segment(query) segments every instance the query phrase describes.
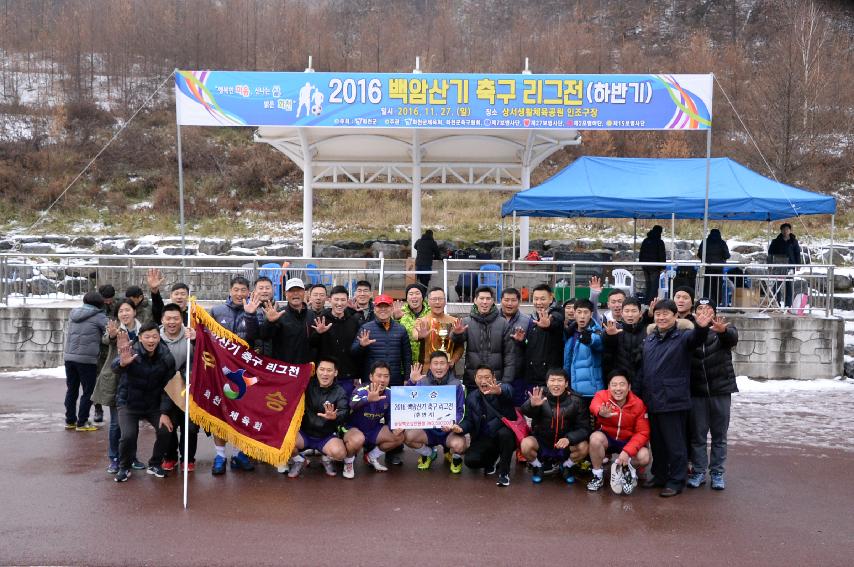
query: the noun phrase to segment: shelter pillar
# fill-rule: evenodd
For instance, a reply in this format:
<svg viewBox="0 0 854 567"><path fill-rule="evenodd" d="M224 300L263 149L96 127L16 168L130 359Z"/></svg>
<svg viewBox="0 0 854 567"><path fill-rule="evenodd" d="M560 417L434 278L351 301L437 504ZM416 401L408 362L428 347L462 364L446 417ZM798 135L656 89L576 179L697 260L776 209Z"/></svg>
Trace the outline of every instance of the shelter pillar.
<svg viewBox="0 0 854 567"><path fill-rule="evenodd" d="M306 162L303 168L303 258L312 258L313 254L312 243L313 211L313 174L311 162Z"/></svg>
<svg viewBox="0 0 854 567"><path fill-rule="evenodd" d="M529 252L530 221L530 217L525 216L520 217L519 230L519 258L520 260L525 258ZM521 187L523 191L530 188L530 165L524 164L522 170Z"/></svg>
<svg viewBox="0 0 854 567"><path fill-rule="evenodd" d="M411 256L416 256L415 243L421 235L421 223L422 217L421 212L422 190L421 159L421 151L419 142L418 129L416 128L413 133L412 159L413 157L412 180L411 209L412 213L411 226Z"/></svg>

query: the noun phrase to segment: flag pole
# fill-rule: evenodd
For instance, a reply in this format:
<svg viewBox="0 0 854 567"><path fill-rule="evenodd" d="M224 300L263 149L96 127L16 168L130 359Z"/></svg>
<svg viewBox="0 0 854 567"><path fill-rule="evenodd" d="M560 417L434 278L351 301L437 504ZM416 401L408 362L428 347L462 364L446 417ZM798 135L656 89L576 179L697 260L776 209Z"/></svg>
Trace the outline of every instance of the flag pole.
<svg viewBox="0 0 854 567"><path fill-rule="evenodd" d="M183 430L184 439L183 456L183 506L185 510L188 506L188 471L189 426L190 390L190 355L192 344L188 334L187 339L187 354L185 362L185 404ZM193 327L193 308L195 301L191 296L188 309L188 329Z"/></svg>

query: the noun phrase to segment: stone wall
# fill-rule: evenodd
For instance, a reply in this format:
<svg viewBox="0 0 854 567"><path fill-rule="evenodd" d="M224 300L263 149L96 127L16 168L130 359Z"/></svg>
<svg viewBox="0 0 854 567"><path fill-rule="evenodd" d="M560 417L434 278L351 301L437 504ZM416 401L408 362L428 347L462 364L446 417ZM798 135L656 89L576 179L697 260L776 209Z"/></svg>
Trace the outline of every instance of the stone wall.
<svg viewBox="0 0 854 567"><path fill-rule="evenodd" d="M728 319L738 327L740 339L733 355L737 374L766 379L796 378L801 379L832 378L843 374L843 346L844 320L836 318L728 315ZM60 305L0 308L0 368L56 367L63 363L64 334L70 309L78 302Z"/></svg>

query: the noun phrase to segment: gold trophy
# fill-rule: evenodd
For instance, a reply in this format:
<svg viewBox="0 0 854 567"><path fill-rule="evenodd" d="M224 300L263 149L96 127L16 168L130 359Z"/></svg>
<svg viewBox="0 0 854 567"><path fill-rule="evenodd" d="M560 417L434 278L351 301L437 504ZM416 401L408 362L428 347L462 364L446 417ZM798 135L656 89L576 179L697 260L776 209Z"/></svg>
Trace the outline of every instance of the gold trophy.
<svg viewBox="0 0 854 567"><path fill-rule="evenodd" d="M440 322L437 332L440 340L440 344L437 350L443 352L450 357L449 347L450 333L450 325L442 325Z"/></svg>

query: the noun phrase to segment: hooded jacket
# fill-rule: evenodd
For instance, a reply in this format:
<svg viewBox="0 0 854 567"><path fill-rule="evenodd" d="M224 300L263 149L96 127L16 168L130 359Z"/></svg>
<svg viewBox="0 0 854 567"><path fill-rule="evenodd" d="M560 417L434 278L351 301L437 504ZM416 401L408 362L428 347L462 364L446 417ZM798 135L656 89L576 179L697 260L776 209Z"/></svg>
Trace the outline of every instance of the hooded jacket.
<svg viewBox="0 0 854 567"><path fill-rule="evenodd" d="M713 264L721 264L726 262L730 257L730 252L726 243L722 238L719 229L711 229L706 240L708 248L706 252L706 262ZM697 256L702 259L703 251L703 241L701 241Z"/></svg>
<svg viewBox="0 0 854 567"><path fill-rule="evenodd" d="M531 418L531 428L536 438L554 446L560 438L564 437L569 440L571 446L587 440L590 434L589 423L589 413L584 409L581 398L574 393L568 390L560 396L555 396L545 390L545 402L539 406L534 406L529 398L522 406L520 410L524 416Z"/></svg>
<svg viewBox="0 0 854 567"><path fill-rule="evenodd" d="M64 361L95 365L98 361L102 336L106 329L107 319L102 309L91 305L85 304L71 310L66 335L66 340L64 350Z"/></svg>
<svg viewBox="0 0 854 567"><path fill-rule="evenodd" d="M389 320L389 329L375 319L361 326L360 330L368 330L371 339L377 341L365 347L361 347L357 334L351 345L351 353L355 356L361 356L363 360L362 372L358 377L365 381L369 380L370 367L377 361L384 361L390 365L390 385L397 386L404 384L412 365L412 358L409 338L404 327L394 320Z"/></svg>
<svg viewBox="0 0 854 567"><path fill-rule="evenodd" d="M647 232L647 237L642 241L638 258L639 262L666 262L666 251L665 244L662 239L662 228L657 226Z"/></svg>
<svg viewBox="0 0 854 567"><path fill-rule="evenodd" d="M563 367L571 377L571 390L583 397L592 398L596 392L603 388L602 364L603 341L601 334L601 327L592 319L583 331L578 330L575 322L571 323L568 332L569 337L566 342L564 349L564 358Z"/></svg>
<svg viewBox="0 0 854 567"><path fill-rule="evenodd" d="M709 331L703 344L693 352L691 364L691 396L696 397L705 397L730 394L738 391L732 359L732 350L738 342L738 333L736 327L730 323L724 333Z"/></svg>
<svg viewBox="0 0 854 567"><path fill-rule="evenodd" d="M133 412L148 413L160 410L161 413L168 413L172 407L172 402L164 388L173 377L176 371L175 361L167 346L160 341L151 357L141 343L137 343L131 348L137 357L131 364L123 368L119 365L120 357L116 357L111 365L119 377L119 382L116 403L117 407L125 407Z"/></svg>
<svg viewBox="0 0 854 567"><path fill-rule="evenodd" d="M346 308L342 317L338 318L333 315L331 308L323 310L321 315L327 324L331 324L330 328L324 333L312 333L311 340L312 347L316 353L316 362L325 357L332 357L337 361L338 379L352 379L361 377L360 369L354 360L351 351L352 342L357 338L360 326L359 318L355 311Z"/></svg>
<svg viewBox="0 0 854 567"><path fill-rule="evenodd" d="M633 383L633 389L642 398L650 413L660 413L687 410L691 408L691 359L694 349L702 345L708 333L708 327L694 326L690 321L677 320L675 325L663 333L654 325L650 325L648 334L644 341L642 366L637 378Z"/></svg>
<svg viewBox="0 0 854 567"><path fill-rule="evenodd" d="M472 307L471 314L463 319L462 324L469 327L461 334L452 333L452 340L456 343L466 343L464 384L468 387L475 387L474 378L477 366L484 364L488 365L493 371L497 380L508 383L514 380L515 352L514 340L507 331L508 323L504 318L499 316L497 308L493 305L491 310L486 314L480 314L476 306Z"/></svg>
<svg viewBox="0 0 854 567"><path fill-rule="evenodd" d="M650 438L650 428L646 406L640 398L630 391L622 407L617 405L612 399L608 390L604 389L596 393L590 405L590 414L596 418L596 428L617 441L627 441L624 449L630 457L635 457L638 451L646 445ZM598 415L601 407L606 403L610 403L612 410L616 412L612 417L605 418Z"/></svg>
<svg viewBox="0 0 854 567"><path fill-rule="evenodd" d="M551 325L545 329L540 327L535 323L539 318L537 314L533 314L528 325L524 344L525 378L530 385L544 386L546 380L546 375L549 369L562 366L563 360L564 334L564 312L562 308L551 307L548 312L551 318Z"/></svg>
<svg viewBox="0 0 854 567"><path fill-rule="evenodd" d="M316 377L312 377L306 390L305 397L305 409L300 430L308 436L319 438L324 438L335 434L339 427L344 425L349 414L349 401L346 393L342 386L334 382L329 387L323 388ZM324 405L327 401L335 406L337 416L337 420L328 420L317 414L325 412Z"/></svg>

